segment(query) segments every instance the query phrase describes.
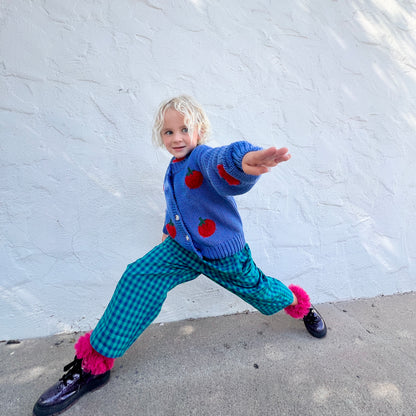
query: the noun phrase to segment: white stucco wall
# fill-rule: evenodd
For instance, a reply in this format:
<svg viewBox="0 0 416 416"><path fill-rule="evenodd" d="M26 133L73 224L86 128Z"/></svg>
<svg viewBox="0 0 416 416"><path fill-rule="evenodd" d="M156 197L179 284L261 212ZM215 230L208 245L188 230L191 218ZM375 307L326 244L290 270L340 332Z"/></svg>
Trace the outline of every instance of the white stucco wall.
<svg viewBox="0 0 416 416"><path fill-rule="evenodd" d="M0 3L0 225L0 339L41 336L58 332L94 328L127 264L144 254L160 241L164 209L162 180L170 155L150 145L152 116L159 101L182 92L195 96L205 107L213 126L212 146L244 138L261 146L289 146L293 159L264 176L252 192L237 199L256 263L268 274L306 287L315 303L416 290L416 140L416 2L393 0L314 1L120 0L94 0L71 2L59 0L5 0ZM243 302L202 277L171 292L158 321L226 314L249 309Z"/></svg>

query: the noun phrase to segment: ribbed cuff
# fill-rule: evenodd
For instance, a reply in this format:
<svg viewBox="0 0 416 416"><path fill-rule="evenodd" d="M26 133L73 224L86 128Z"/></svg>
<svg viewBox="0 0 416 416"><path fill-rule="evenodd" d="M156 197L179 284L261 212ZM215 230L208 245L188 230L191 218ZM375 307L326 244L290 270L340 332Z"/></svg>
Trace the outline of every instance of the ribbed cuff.
<svg viewBox="0 0 416 416"><path fill-rule="evenodd" d="M262 147L255 146L246 141L240 141L231 144L227 149L224 155L224 167L226 172L233 177L239 180L243 183L253 183L258 180L259 176L255 175L250 175L245 173L242 168L242 161L245 155L249 152L253 151L262 150Z"/></svg>

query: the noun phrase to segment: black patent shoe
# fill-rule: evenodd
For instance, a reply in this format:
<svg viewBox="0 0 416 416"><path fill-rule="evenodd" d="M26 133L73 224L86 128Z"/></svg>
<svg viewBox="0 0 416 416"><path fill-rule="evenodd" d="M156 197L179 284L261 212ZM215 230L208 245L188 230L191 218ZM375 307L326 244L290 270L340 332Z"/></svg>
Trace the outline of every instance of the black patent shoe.
<svg viewBox="0 0 416 416"><path fill-rule="evenodd" d="M327 332L327 328L325 322L317 310L312 306L309 312L303 319L306 328L311 335L318 338L323 338Z"/></svg>
<svg viewBox="0 0 416 416"><path fill-rule="evenodd" d="M74 361L67 365L64 369L67 373L56 383L42 394L34 406L33 413L36 416L49 416L59 414L73 404L86 393L102 386L108 382L110 377L110 371L100 375L93 375L84 371L81 366L82 360L75 357Z"/></svg>

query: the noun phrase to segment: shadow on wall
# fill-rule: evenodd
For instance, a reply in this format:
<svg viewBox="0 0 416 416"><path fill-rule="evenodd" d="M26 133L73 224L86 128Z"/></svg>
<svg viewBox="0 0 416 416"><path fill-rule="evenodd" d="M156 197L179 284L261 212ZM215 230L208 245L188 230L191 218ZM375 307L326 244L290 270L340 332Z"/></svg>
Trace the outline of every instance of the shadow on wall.
<svg viewBox="0 0 416 416"><path fill-rule="evenodd" d="M300 180L300 193L306 196L298 216L308 217L317 205L315 218L310 220L316 228L316 238L320 243L315 255L321 267L317 276L316 295L325 294L323 300L342 299L414 290L415 253L415 200L413 190L416 185L416 179L411 170L416 151L414 136L416 124L415 107L412 98L416 93L416 43L414 18L415 6L402 5L395 1L372 1L338 5L344 12L333 15L334 6L321 16L323 25L317 29L319 41L327 44L327 54L308 58L318 66L326 85L325 92L313 86L312 92L316 97L316 107L311 111L309 119L299 122L308 126L314 140L299 144L299 136L294 137L291 146L304 153L305 164L300 164L295 174ZM336 285L328 285L328 276L335 276ZM337 19L336 24L329 22L332 18Z"/></svg>
<svg viewBox="0 0 416 416"><path fill-rule="evenodd" d="M346 46L345 50L361 47L362 59L344 61L343 67L351 73L351 82L363 75L361 64L367 58L366 65L368 84L363 80L364 95L354 96L348 84L341 86L345 93L344 105L360 107L360 100L367 99L367 113L358 113L350 122L349 144L355 149L354 155L360 155L367 142L366 154L347 162L354 174L350 179L358 188L362 186L364 190L354 193L346 208L352 219L350 226L356 236L351 247L352 270L357 269L357 281L361 278L363 270L370 264L376 265L376 269L392 281L380 290L377 275L373 274L370 279L362 282L362 286L373 286L372 294L401 292L416 289L411 277L415 270L415 256L411 254L415 250L414 230L411 225L416 219L414 212L415 200L410 190L416 187L416 177L412 173L412 160L416 154L414 135L416 125L415 106L411 104L416 93L416 44L414 14L416 10L415 5L408 8L396 1L372 1L366 2L355 2L354 20L360 31L351 30L355 42ZM363 255L357 258L358 242L364 250ZM382 102L390 104L385 110L380 106ZM366 292L358 290L354 295ZM376 49L377 55L370 53ZM354 264L360 258L360 264Z"/></svg>

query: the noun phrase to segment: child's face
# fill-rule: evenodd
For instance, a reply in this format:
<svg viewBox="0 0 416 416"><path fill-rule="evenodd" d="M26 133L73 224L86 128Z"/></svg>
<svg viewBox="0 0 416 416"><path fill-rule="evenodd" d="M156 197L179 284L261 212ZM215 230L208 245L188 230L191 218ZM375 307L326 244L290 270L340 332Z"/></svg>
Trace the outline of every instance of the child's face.
<svg viewBox="0 0 416 416"><path fill-rule="evenodd" d="M194 129L192 137L188 134L188 129L184 122L184 115L173 109L168 109L165 114L163 126L161 132L163 143L168 151L175 157L179 159L188 155L198 144L198 134L196 129Z"/></svg>

